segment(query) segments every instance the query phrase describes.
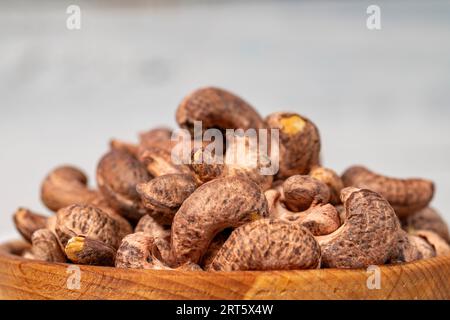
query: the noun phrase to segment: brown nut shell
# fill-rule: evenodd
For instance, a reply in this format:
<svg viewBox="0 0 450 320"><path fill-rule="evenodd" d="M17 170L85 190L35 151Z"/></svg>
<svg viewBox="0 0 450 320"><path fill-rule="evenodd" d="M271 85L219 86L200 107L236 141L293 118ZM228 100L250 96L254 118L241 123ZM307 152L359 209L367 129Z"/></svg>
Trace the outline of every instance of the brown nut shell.
<svg viewBox="0 0 450 320"><path fill-rule="evenodd" d="M319 157L321 145L319 131L313 122L306 118L294 113L282 112L270 114L265 120L267 127L273 129L279 129L280 140L279 153L279 171L277 175L277 179L285 179L294 175L305 175L309 173L311 168L319 164Z"/></svg>
<svg viewBox="0 0 450 320"><path fill-rule="evenodd" d="M41 198L44 204L51 210L55 212L62 208L66 207L73 204L88 204L99 195L96 191L88 189L87 184L88 180L85 174L80 169L70 166L62 166L53 170L45 179L41 188Z"/></svg>
<svg viewBox="0 0 450 320"><path fill-rule="evenodd" d="M282 185L284 198L283 200L287 208L295 212L299 212L304 211L313 206L328 203L330 198L330 190L326 184L309 176L303 175L296 175L288 178Z"/></svg>
<svg viewBox="0 0 450 320"><path fill-rule="evenodd" d="M436 253L436 256L441 256L450 255L450 246L444 239L434 232L433 231L425 230L417 230L413 232L413 235L417 236L427 241L434 249Z"/></svg>
<svg viewBox="0 0 450 320"><path fill-rule="evenodd" d="M450 244L450 236L449 229L447 224L441 216L435 209L430 207L427 207L410 215L404 219L403 223L405 229L410 230L428 230L432 231L436 233Z"/></svg>
<svg viewBox="0 0 450 320"><path fill-rule="evenodd" d="M162 225L155 219L149 215L144 215L139 221L135 228L135 233L142 232L153 237L154 238L158 238L170 241L170 228L167 226Z"/></svg>
<svg viewBox="0 0 450 320"><path fill-rule="evenodd" d="M114 266L115 262L116 250L112 247L102 242L88 237L81 236L77 236L70 239L69 240L65 248L65 252L67 256L73 263L85 265L108 266Z"/></svg>
<svg viewBox="0 0 450 320"><path fill-rule="evenodd" d="M266 219L262 219L240 227L234 231L222 247L215 257L209 269L215 271L236 271L257 270L261 271L270 270L282 270L311 269L320 267L320 248L317 242L311 233L306 229L299 225L285 222L280 220Z"/></svg>
<svg viewBox="0 0 450 320"><path fill-rule="evenodd" d="M116 150L114 150L107 153L100 161L97 168L97 182L101 192L112 208L116 209L124 217L132 221L136 221L148 212L141 204L141 199L135 187L140 183L148 182L151 178L143 165L129 153Z"/></svg>
<svg viewBox="0 0 450 320"><path fill-rule="evenodd" d="M241 98L229 92L222 89L211 87L199 89L185 97L179 106L176 113L176 119L181 128L190 129L192 132L195 121L201 121L204 130L211 128L224 129L247 129L251 128L258 129L264 127L264 123L260 115L256 112L254 108Z"/></svg>
<svg viewBox="0 0 450 320"><path fill-rule="evenodd" d="M227 178L215 179L199 187L182 205L174 218L172 226L172 237L171 242L172 256L179 265L189 261L197 264L206 251L210 243L216 234L229 227L236 227L268 215L267 202L259 186L250 180L237 177L229 177Z"/></svg>
<svg viewBox="0 0 450 320"><path fill-rule="evenodd" d="M115 266L118 268L146 269L165 270L171 270L168 266L162 262L155 241L154 237L141 232L128 235L123 239L116 256Z"/></svg>
<svg viewBox="0 0 450 320"><path fill-rule="evenodd" d="M330 204L337 205L341 203L340 197L340 193L344 186L341 178L336 172L331 169L319 166L315 166L317 167L313 167L309 174L309 176L326 184L330 191Z"/></svg>
<svg viewBox="0 0 450 320"><path fill-rule="evenodd" d="M336 268L363 268L372 265L380 265L385 263L389 256L390 249L395 246L400 225L394 211L387 201L378 194L370 190L353 188L347 188L342 190L341 195L341 199L344 205L346 215L344 224L336 231L326 236L316 237L321 247L322 253L322 264L325 267Z"/></svg>
<svg viewBox="0 0 450 320"><path fill-rule="evenodd" d="M157 177L146 183L137 184L137 191L140 195L145 207L151 210L149 214L152 215L152 212L157 213L161 213L164 217L163 221L161 215L158 215L158 220L165 224L171 224L172 221L175 214L185 200L194 192L197 187L196 181L191 174L170 174Z"/></svg>
<svg viewBox="0 0 450 320"><path fill-rule="evenodd" d="M19 208L14 214L13 218L15 226L18 231L26 241L31 242L31 238L33 233L38 230L46 228L47 226L48 217L35 213L30 210L23 208Z"/></svg>
<svg viewBox="0 0 450 320"><path fill-rule="evenodd" d="M434 195L434 183L428 180L415 178L413 179L401 179L388 177L375 173L364 167L360 166L353 166L346 170L342 177L345 187L353 186L351 187L366 188L375 191L384 197L392 206L399 217L403 218L428 206Z"/></svg>
<svg viewBox="0 0 450 320"><path fill-rule="evenodd" d="M424 239L418 236L410 234L402 230L398 231L397 239L391 249L388 261L386 262L389 264L398 264L411 262L434 257L436 253L433 247Z"/></svg>
<svg viewBox="0 0 450 320"><path fill-rule="evenodd" d="M31 239L32 245L31 253L34 259L49 262L66 262L66 256L62 250L57 238L51 230L45 229L41 229L34 232Z"/></svg>
<svg viewBox="0 0 450 320"><path fill-rule="evenodd" d="M85 236L102 242L115 248L119 246L122 239L124 237L128 234L130 230L124 230L123 224L102 210L96 207L84 205L73 205L66 208L59 210L57 214L56 229L56 233L62 245L66 246L69 239L78 236Z"/></svg>

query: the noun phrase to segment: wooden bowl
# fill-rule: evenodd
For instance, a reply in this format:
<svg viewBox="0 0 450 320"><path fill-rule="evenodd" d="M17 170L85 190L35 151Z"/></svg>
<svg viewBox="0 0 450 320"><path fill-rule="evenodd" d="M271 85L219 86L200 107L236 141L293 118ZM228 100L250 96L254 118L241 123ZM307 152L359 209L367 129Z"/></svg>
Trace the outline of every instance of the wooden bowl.
<svg viewBox="0 0 450 320"><path fill-rule="evenodd" d="M28 245L20 240L0 245L0 298L5 299L233 299L237 300L244 299L418 299L450 299L450 256L442 257L396 266L380 266L381 278L380 289L368 289L367 280L374 273L369 273L365 270L355 270L329 269L297 271L249 272L189 272L121 269L105 267L79 266L80 274L80 289L75 289L67 283L76 275L73 270L68 268L71 264L47 263L24 259L18 256Z"/></svg>

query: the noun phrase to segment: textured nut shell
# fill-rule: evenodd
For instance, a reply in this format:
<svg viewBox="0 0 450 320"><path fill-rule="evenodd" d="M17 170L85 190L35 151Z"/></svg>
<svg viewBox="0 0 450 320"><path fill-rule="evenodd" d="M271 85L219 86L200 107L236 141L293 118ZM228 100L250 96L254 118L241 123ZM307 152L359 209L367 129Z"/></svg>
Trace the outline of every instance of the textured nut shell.
<svg viewBox="0 0 450 320"><path fill-rule="evenodd" d="M171 223L176 212L184 201L194 192L197 187L196 181L192 175L184 174L168 174L153 179L149 182L137 185L137 190L140 195L145 207L151 209L151 212L164 213L164 223L169 224Z"/></svg>
<svg viewBox="0 0 450 320"><path fill-rule="evenodd" d="M227 229L217 234L211 242L206 252L203 256L201 260L200 264L204 269L208 268L223 245L229 237L231 233L231 229Z"/></svg>
<svg viewBox="0 0 450 320"><path fill-rule="evenodd" d="M311 170L309 174L311 177L324 183L327 185L330 191L330 204L336 205L341 203L340 198L340 193L344 186L342 181L339 175L334 171L328 168L325 168L320 166L316 166Z"/></svg>
<svg viewBox="0 0 450 320"><path fill-rule="evenodd" d="M62 208L66 207L73 204L88 204L99 195L97 192L87 188L87 177L82 171L77 168L69 166L63 166L55 169L45 178L41 188L41 198L44 204L51 210L55 212Z"/></svg>
<svg viewBox="0 0 450 320"><path fill-rule="evenodd" d="M136 232L134 233L142 232L155 238L170 240L170 229L168 229L164 228L164 226L157 222L154 218L149 215L144 215L140 220L136 226L134 231Z"/></svg>
<svg viewBox="0 0 450 320"><path fill-rule="evenodd" d="M419 260L423 258L423 254L419 249L420 246L423 246L424 240L417 237L409 234L403 230L399 230L396 242L394 244L391 250L389 258L387 262L389 264L395 264L406 263L415 261ZM427 246L430 248L432 246Z"/></svg>
<svg viewBox="0 0 450 320"><path fill-rule="evenodd" d="M120 245L121 239L126 236L127 232L124 231L120 223L102 210L93 206L79 205L73 205L66 208L59 210L57 214L56 233L62 245L66 246L69 239L80 235L104 242L106 244L116 248Z"/></svg>
<svg viewBox="0 0 450 320"><path fill-rule="evenodd" d="M136 185L150 180L150 176L144 166L135 158L131 154L121 151L113 150L105 155L100 161L97 168L97 182L101 192L112 208L116 209L118 212L129 220L136 221L146 213L146 209L142 207L139 195L136 190Z"/></svg>
<svg viewBox="0 0 450 320"><path fill-rule="evenodd" d="M47 229L41 229L34 232L31 239L32 243L32 247L31 252L34 259L39 260L50 262L66 262L66 258L64 252L63 252L57 239L53 232Z"/></svg>
<svg viewBox="0 0 450 320"><path fill-rule="evenodd" d="M423 179L400 179L383 176L375 173L362 166L353 166L346 170L342 177L345 187L353 186L351 187L366 188L372 190L378 193L388 200L398 216L402 218L414 213L428 206L434 195L434 185L431 181Z"/></svg>
<svg viewBox="0 0 450 320"><path fill-rule="evenodd" d="M134 157L138 157L138 152L139 146L134 144L115 139L110 140L110 146L111 150L115 150L123 152L126 152L130 154Z"/></svg>
<svg viewBox="0 0 450 320"><path fill-rule="evenodd" d="M70 238L65 248L65 252L67 256L73 263L86 265L109 266L114 266L115 262L116 250L110 246L105 244L102 242L97 240L82 236Z"/></svg>
<svg viewBox="0 0 450 320"><path fill-rule="evenodd" d="M185 97L179 106L176 113L176 119L180 127L192 130L195 121L201 121L204 130L211 128L224 129L246 129L253 128L258 129L264 127L263 120L253 107L243 100L233 94L222 89L212 87L208 87L197 90Z"/></svg>
<svg viewBox="0 0 450 320"><path fill-rule="evenodd" d="M287 208L296 212L304 211L313 206L328 203L330 198L330 191L327 185L320 181L308 176L294 175L296 176L289 177L283 184L282 189L283 187L284 202Z"/></svg>
<svg viewBox="0 0 450 320"><path fill-rule="evenodd" d="M188 166L180 164L173 163L172 158L173 155L169 146L164 148L155 146L151 147L145 148L139 151L139 155L138 157L139 161L145 165L146 169L153 177L157 177L170 174L179 174L183 173L190 174L191 172Z"/></svg>
<svg viewBox="0 0 450 320"><path fill-rule="evenodd" d="M210 267L210 270L221 271L270 270L284 270L317 268L320 264L320 248L317 242L308 230L299 225L285 222L280 220L266 219L261 220L250 223L240 227L233 232L217 254Z"/></svg>
<svg viewBox="0 0 450 320"><path fill-rule="evenodd" d="M163 148L169 144L170 145L172 134L172 130L169 128L160 127L162 128L156 128L143 132L139 136L140 140L139 147L144 149L153 147L157 146L158 147L163 147Z"/></svg>
<svg viewBox="0 0 450 320"><path fill-rule="evenodd" d="M14 214L13 218L14 222L16 228L22 236L26 241L31 242L31 238L32 234L36 231L47 227L47 222L48 218L42 215L35 213L30 210L23 208L19 208Z"/></svg>
<svg viewBox="0 0 450 320"><path fill-rule="evenodd" d="M400 229L400 225L394 211L387 201L378 194L372 191L364 189L348 188L342 190L341 197L346 213L346 218L344 224L336 231L326 236L316 237L322 249L322 265L325 267L348 268L362 268L371 265L381 265L388 259L390 250L396 242L397 238L397 234Z"/></svg>
<svg viewBox="0 0 450 320"><path fill-rule="evenodd" d="M123 240L117 252L115 264L118 268L146 269L165 270L169 270L170 268L160 261L155 254L155 250L157 251L154 238L142 232L127 235Z"/></svg>
<svg viewBox="0 0 450 320"><path fill-rule="evenodd" d="M413 235L417 236L427 241L434 249L436 253L436 256L440 256L449 255L450 253L450 246L444 239L434 232L433 231L425 230L418 230L413 232Z"/></svg>
<svg viewBox="0 0 450 320"><path fill-rule="evenodd" d="M233 227L237 227L243 224L268 215L267 202L259 186L247 179L243 179L238 177L230 177L213 180L199 187L183 204L175 216L172 225L172 237L171 241L173 256L177 263L181 264L189 261L194 263L198 263L205 252L215 235L226 228Z"/></svg>
<svg viewBox="0 0 450 320"><path fill-rule="evenodd" d="M421 230L429 230L435 232L449 243L450 243L450 238L449 229L447 224L436 210L430 207L427 207L407 217L403 222L406 229Z"/></svg>
<svg viewBox="0 0 450 320"><path fill-rule="evenodd" d="M267 126L272 129L280 129L280 144L279 153L280 167L276 178L284 179L294 175L304 175L309 173L311 168L319 164L319 156L321 145L319 132L316 126L310 120L295 113L279 112L269 115L265 120Z"/></svg>

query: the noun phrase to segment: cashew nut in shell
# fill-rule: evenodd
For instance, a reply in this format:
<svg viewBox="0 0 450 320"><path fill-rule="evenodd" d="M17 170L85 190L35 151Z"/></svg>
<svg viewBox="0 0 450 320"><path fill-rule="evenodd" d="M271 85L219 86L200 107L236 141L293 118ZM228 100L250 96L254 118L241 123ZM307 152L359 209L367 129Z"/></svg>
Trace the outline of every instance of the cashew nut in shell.
<svg viewBox="0 0 450 320"><path fill-rule="evenodd" d="M299 225L272 219L263 219L244 225L234 230L228 239L216 255L209 268L210 270L217 271L276 270L311 269L319 267L321 254L319 245L311 233L305 228Z"/></svg>
<svg viewBox="0 0 450 320"><path fill-rule="evenodd" d="M309 176L303 175L294 175L285 180L282 187L285 206L292 211L298 212L307 210L309 208L321 204L328 204L330 197L330 190L326 184Z"/></svg>
<svg viewBox="0 0 450 320"><path fill-rule="evenodd" d="M109 266L114 266L115 262L116 250L112 247L98 240L83 236L77 236L69 239L65 248L65 252L67 256L73 263L86 265Z"/></svg>
<svg viewBox="0 0 450 320"><path fill-rule="evenodd" d="M309 176L326 184L330 191L330 204L337 205L341 203L340 198L340 193L344 186L341 177L334 171L328 168L323 167L319 166L315 166L310 170Z"/></svg>
<svg viewBox="0 0 450 320"><path fill-rule="evenodd" d="M35 213L30 210L23 208L19 208L14 214L13 218L16 228L22 236L26 241L31 242L32 234L36 231L47 227L48 217Z"/></svg>
<svg viewBox="0 0 450 320"><path fill-rule="evenodd" d="M436 256L441 256L450 255L450 246L444 239L434 232L429 230L416 230L411 233L427 241L434 249L436 253Z"/></svg>
<svg viewBox="0 0 450 320"><path fill-rule="evenodd" d="M433 231L449 243L450 243L450 236L449 229L447 224L441 216L435 209L430 207L427 207L410 215L403 220L404 228L408 230L428 230Z"/></svg>
<svg viewBox="0 0 450 320"><path fill-rule="evenodd" d="M208 87L197 90L185 97L179 106L176 113L176 119L181 128L188 129L192 131L194 126L194 121L201 121L204 130L211 128L222 129L248 129L252 128L257 129L264 127L264 123L260 115L247 102L231 93L219 88Z"/></svg>
<svg viewBox="0 0 450 320"><path fill-rule="evenodd" d="M86 205L73 205L59 210L57 214L56 233L62 245L66 246L70 238L78 236L85 236L102 242L115 248L119 246L123 237L132 232L132 227L128 224L128 227L124 228L127 225L116 220L99 208Z"/></svg>
<svg viewBox="0 0 450 320"><path fill-rule="evenodd" d="M372 265L381 265L387 260L391 249L395 244L397 240L397 234L400 229L400 224L393 209L385 199L377 193L366 189L346 188L341 191L341 199L343 203L345 211L345 221L339 229L329 235L316 237L320 245L322 253L322 264L324 267L337 268L362 268Z"/></svg>
<svg viewBox="0 0 450 320"><path fill-rule="evenodd" d="M101 192L112 208L116 209L123 216L132 221L137 221L148 212L142 205L140 197L136 190L136 186L141 183L149 181L151 179L145 167L135 158L130 153L114 150L107 153L100 161L97 168L97 182Z"/></svg>
<svg viewBox="0 0 450 320"><path fill-rule="evenodd" d="M166 239L164 240L170 241L170 228L164 225L161 225L159 222L149 215L144 215L140 220L136 226L134 231L135 233L140 232L142 232L155 238Z"/></svg>
<svg viewBox="0 0 450 320"><path fill-rule="evenodd" d="M342 179L346 187L366 188L375 191L384 197L392 206L399 217L403 218L428 206L434 195L434 183L428 180L415 178L413 179L401 179L388 177L375 173L364 167L360 166L353 166L346 170L342 176Z"/></svg>
<svg viewBox="0 0 450 320"><path fill-rule="evenodd" d="M62 250L57 238L53 232L47 229L41 229L34 232L31 238L32 245L31 252L33 259L40 260L50 262L66 262L66 256Z"/></svg>
<svg viewBox="0 0 450 320"><path fill-rule="evenodd" d="M70 166L62 166L53 170L45 179L41 188L41 197L44 204L51 210L55 212L62 208L66 207L73 204L88 204L99 195L97 192L88 188L87 185L88 180L85 174L80 169Z"/></svg>
<svg viewBox="0 0 450 320"><path fill-rule="evenodd" d="M137 187L137 191L140 195L144 205L146 208L150 209L149 215L153 216L155 213L158 217L158 221L164 224L171 224L172 221L175 214L185 200L194 192L197 187L196 181L192 175L184 174L169 174L154 178L149 182L138 184Z"/></svg>
<svg viewBox="0 0 450 320"><path fill-rule="evenodd" d="M267 201L258 185L248 179L236 177L229 177L213 180L199 187L182 205L173 219L171 244L172 256L177 264L182 264L189 261L197 264L205 253L210 243L216 234L227 228L236 228L243 224L268 216Z"/></svg>
<svg viewBox="0 0 450 320"><path fill-rule="evenodd" d="M280 130L279 167L277 178L284 179L294 175L307 175L313 167L319 164L319 157L321 145L319 132L316 126L310 120L295 113L281 112L270 114L265 120L266 124L268 128Z"/></svg>

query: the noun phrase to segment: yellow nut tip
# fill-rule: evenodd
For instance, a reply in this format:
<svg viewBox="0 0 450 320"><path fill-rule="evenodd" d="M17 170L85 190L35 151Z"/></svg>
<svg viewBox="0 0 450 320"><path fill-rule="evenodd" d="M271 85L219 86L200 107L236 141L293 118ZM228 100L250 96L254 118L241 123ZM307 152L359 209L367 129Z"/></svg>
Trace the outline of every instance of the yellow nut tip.
<svg viewBox="0 0 450 320"><path fill-rule="evenodd" d="M251 220L251 221L255 221L260 219L261 217L259 213L257 212L253 212L250 214Z"/></svg>
<svg viewBox="0 0 450 320"><path fill-rule="evenodd" d="M65 251L67 255L70 260L76 259L77 254L83 250L85 238L83 237L72 237L68 242L65 248Z"/></svg>
<svg viewBox="0 0 450 320"><path fill-rule="evenodd" d="M296 134L302 131L306 125L306 121L298 115L288 117L284 118L283 117L280 121L282 128L281 128L284 133L291 135Z"/></svg>

